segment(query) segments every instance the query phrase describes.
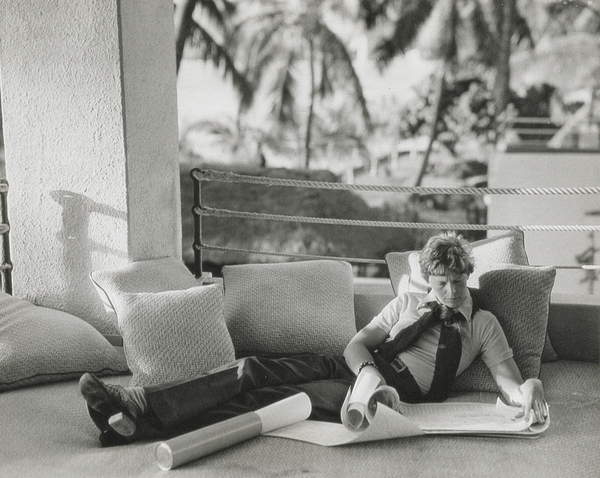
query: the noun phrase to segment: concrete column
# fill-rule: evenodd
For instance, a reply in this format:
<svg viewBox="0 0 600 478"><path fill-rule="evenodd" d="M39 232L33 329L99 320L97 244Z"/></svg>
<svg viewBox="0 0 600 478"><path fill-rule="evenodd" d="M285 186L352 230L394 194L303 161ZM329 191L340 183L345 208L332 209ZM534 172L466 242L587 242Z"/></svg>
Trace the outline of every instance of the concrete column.
<svg viewBox="0 0 600 478"><path fill-rule="evenodd" d="M181 230L177 136L176 86L172 2L163 0L4 0L0 5L0 69L7 175L11 188L9 198L15 295L24 296L38 303L75 313L108 335L116 331L115 325L108 320L88 277L90 270L119 266L131 260L181 255Z"/></svg>

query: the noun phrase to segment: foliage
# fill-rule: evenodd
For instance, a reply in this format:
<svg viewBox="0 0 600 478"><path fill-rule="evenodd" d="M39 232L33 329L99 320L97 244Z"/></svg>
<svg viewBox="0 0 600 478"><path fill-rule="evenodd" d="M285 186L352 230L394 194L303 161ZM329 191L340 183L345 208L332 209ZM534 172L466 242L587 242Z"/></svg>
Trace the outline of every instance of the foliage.
<svg viewBox="0 0 600 478"><path fill-rule="evenodd" d="M394 229L300 224L252 220L206 217L203 221L204 242L210 244L238 248L309 254L375 258L380 259L390 250L409 250L414 248L416 234L411 231ZM403 204L381 208L372 208L358 195L350 191L319 190L243 184L209 182L202 185L203 202L208 206L228 209L291 215L357 219L398 221L409 220ZM189 176L190 166L183 166L181 172L184 261L192 263L192 216L190 212L193 202L193 186ZM231 168L236 172L243 174L260 175L334 182L338 180L332 173L326 171L259 168L244 165ZM206 251L205 258L208 267L214 268L227 263L256 262L286 259L260 255ZM202 164L201 167L224 170L223 165ZM380 268L379 274L385 274L385 268Z"/></svg>
<svg viewBox="0 0 600 478"><path fill-rule="evenodd" d="M188 43L205 62L210 62L217 68L222 69L224 76L229 77L234 87L243 98L251 93L250 86L244 74L240 72L235 63L226 41L230 34L231 22L237 8L235 3L229 0L179 0L175 6L176 66L178 71L183 54L184 46Z"/></svg>
<svg viewBox="0 0 600 478"><path fill-rule="evenodd" d="M490 87L486 82L477 77L472 77L464 79L449 81L443 93L440 119L437 126L438 141L442 144L455 156L460 144L474 142L483 145L495 141L494 134L495 109ZM434 81L430 81L421 88L415 101L407 104L400 114L399 134L401 138L408 138L425 134L431 122L433 102Z"/></svg>
<svg viewBox="0 0 600 478"><path fill-rule="evenodd" d="M376 44L374 52L380 66L385 67L396 55L405 53L411 47L419 47L428 57L465 62L476 61L492 65L495 43L496 19L490 16L488 3L484 0L473 0L458 2L453 0L360 0L360 15L368 28L387 23L391 25L391 33L382 36Z"/></svg>
<svg viewBox="0 0 600 478"><path fill-rule="evenodd" d="M448 82L442 101L442 112L438 126L438 140L454 157L461 157L461 151L468 150L484 151L496 142L497 135L501 133L504 116L497 117L490 82L476 76ZM400 122L398 127L400 137L408 138L425 134L432 115L434 82L430 81L421 88L415 101L409 103L399 112ZM554 88L548 84L532 85L522 96L511 90L510 95L511 110L513 115L525 117L548 117ZM543 128L544 124L536 127Z"/></svg>
<svg viewBox="0 0 600 478"><path fill-rule="evenodd" d="M291 3L278 0L262 0L255 3L255 11L239 21L235 31L238 58L244 62L244 68L251 85L251 93L242 99L245 105L265 101L258 93L261 89L266 90L267 99L270 103L270 117L276 127L297 129L304 126L305 167L310 163L316 103L342 89L350 95L364 122L367 131L371 131L371 119L361 83L352 61L352 57L344 41L329 24L327 16L339 11L339 1L325 0L313 0ZM309 85L301 84L302 74L309 72ZM300 112L308 103L308 109L304 117L300 119ZM301 92L303 88L309 92L302 98Z"/></svg>
<svg viewBox="0 0 600 478"><path fill-rule="evenodd" d="M198 121L190 125L182 132L179 147L180 151L185 155L200 157L205 161L217 161L225 163L236 162L240 163L247 162L266 166L271 154L282 154L288 156L292 156L297 153L296 149L288 145L296 143L277 135L259 126L252 125L239 118L224 117L219 119Z"/></svg>
<svg viewBox="0 0 600 478"><path fill-rule="evenodd" d="M568 1L550 0L545 5L548 17L543 34L550 36L565 34L575 31L587 31L591 33L600 33L600 7L597 3L583 0L572 0Z"/></svg>

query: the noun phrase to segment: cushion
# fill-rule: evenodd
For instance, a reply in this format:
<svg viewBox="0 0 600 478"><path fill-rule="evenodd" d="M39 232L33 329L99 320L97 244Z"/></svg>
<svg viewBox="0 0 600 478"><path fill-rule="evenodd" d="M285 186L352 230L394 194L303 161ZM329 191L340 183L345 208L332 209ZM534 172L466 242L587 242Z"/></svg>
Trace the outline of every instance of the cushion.
<svg viewBox="0 0 600 478"><path fill-rule="evenodd" d="M77 378L85 372L91 372L101 375L115 374L127 372L127 365L123 357L100 333L84 320L65 312L35 305L29 302L0 292L0 391L41 383L62 381Z"/></svg>
<svg viewBox="0 0 600 478"><path fill-rule="evenodd" d="M354 313L353 277L351 265L347 262L330 260L315 260L288 263L233 265L223 267L225 295L225 318L238 356L261 353L294 353L298 352L333 353L340 354L356 332Z"/></svg>
<svg viewBox="0 0 600 478"><path fill-rule="evenodd" d="M479 277L479 288L476 292L481 308L492 312L497 318L513 351L515 361L524 379L539 376L542 354L546 335L550 297L556 273L554 267L538 267L507 264L493 266L490 270ZM457 378L453 390L458 391L487 391L494 392L498 390L492 377L481 359L477 359Z"/></svg>
<svg viewBox="0 0 600 478"><path fill-rule="evenodd" d="M90 274L93 283L108 313L114 317L114 308L110 298L111 294L123 292L133 293L138 292L156 292L168 290L177 290L190 288L199 284L180 259L169 257L139 261L130 263L120 268L109 270L95 271Z"/></svg>
<svg viewBox="0 0 600 478"><path fill-rule="evenodd" d="M223 318L223 295L221 285L216 284L205 286L197 286L189 289L158 292L129 293L125 292L112 293L109 298L114 305L120 330L122 334L126 358L133 375L131 384L144 386L158 384L176 380L190 378L232 361L235 357L232 343Z"/></svg>
<svg viewBox="0 0 600 478"><path fill-rule="evenodd" d="M471 242L475 264L474 271L469 278L468 285L472 287L477 287L479 276L489 270L494 264L503 263L508 264L525 265L529 264L524 244L524 234L520 231L511 231L482 240ZM419 263L419 251L408 251L406 252L389 252L385 257L392 285L396 294L406 291L419 292L427 292L429 288L427 282L422 276ZM543 354L543 361L552 361L558 358L547 333L546 335Z"/></svg>

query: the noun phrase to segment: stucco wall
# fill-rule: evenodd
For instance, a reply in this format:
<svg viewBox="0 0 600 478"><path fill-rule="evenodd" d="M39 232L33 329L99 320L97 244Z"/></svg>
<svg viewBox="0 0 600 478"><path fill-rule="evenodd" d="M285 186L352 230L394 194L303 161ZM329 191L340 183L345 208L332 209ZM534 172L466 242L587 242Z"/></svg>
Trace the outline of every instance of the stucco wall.
<svg viewBox="0 0 600 478"><path fill-rule="evenodd" d="M554 152L539 152L517 152L499 153L491 160L489 174L489 184L493 187L574 186L600 186L600 153ZM600 201L597 195L586 195L582 196L492 196L488 211L488 224L600 224L600 216L590 216L585 213L600 210ZM600 247L600 233L594 234L593 242L589 232L525 232L525 243L530 263L535 264L566 265L578 265L576 256L582 253L594 243L596 247ZM558 270L554 290L563 293L590 294L591 290L589 282L585 282L587 272L579 270ZM600 281L593 283L593 295L600 295ZM595 264L600 263L600 251L596 256Z"/></svg>
<svg viewBox="0 0 600 478"><path fill-rule="evenodd" d="M169 54L173 44L172 5L161 0L86 0L70 1L6 0L0 3L0 61L7 178L12 186L9 199L15 294L79 315L105 333L114 333L115 325L109 323L88 278L89 270L118 266L132 259L180 254L179 178L177 172L177 130L174 61Z"/></svg>

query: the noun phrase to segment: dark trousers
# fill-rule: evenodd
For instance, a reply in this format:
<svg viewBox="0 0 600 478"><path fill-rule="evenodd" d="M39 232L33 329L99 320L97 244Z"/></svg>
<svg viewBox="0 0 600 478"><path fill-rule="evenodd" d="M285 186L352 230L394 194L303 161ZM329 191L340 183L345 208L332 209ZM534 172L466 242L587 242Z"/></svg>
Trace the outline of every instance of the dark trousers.
<svg viewBox="0 0 600 478"><path fill-rule="evenodd" d="M342 356L307 353L282 358L252 357L242 358L233 363L196 378L145 388L147 401L156 426L166 435L183 433L257 409L300 392L307 392L312 404L311 419L340 422L340 409L348 389L355 377Z"/></svg>

